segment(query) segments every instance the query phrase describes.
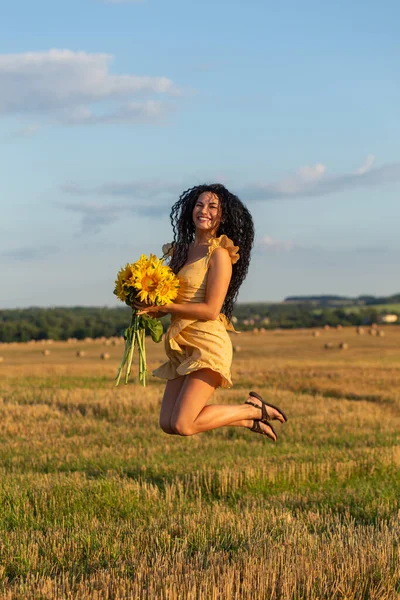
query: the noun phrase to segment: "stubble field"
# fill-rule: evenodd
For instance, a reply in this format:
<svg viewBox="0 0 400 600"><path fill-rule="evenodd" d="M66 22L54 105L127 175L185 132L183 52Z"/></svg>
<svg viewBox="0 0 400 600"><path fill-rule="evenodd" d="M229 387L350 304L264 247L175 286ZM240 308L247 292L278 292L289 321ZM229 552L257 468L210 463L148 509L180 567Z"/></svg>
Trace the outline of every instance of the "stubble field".
<svg viewBox="0 0 400 600"><path fill-rule="evenodd" d="M275 445L266 438L243 429L226 428L192 437L167 436L157 426L163 383L153 378L145 390L134 383L116 389L112 386L123 348L99 342L1 345L0 351L0 451L0 597L4 599L178 599L359 600L400 598L400 327L385 326L383 336L357 335L354 328L325 331L315 338L311 330L281 331L234 336L233 343L240 345L233 364L234 389L217 391L213 403L243 402L251 388L285 409L290 421L276 428L280 437ZM163 346L147 343L150 369L163 362ZM103 351L110 354L109 361L98 358ZM339 350L338 343L348 342L348 350ZM78 359L78 349L87 353Z"/></svg>

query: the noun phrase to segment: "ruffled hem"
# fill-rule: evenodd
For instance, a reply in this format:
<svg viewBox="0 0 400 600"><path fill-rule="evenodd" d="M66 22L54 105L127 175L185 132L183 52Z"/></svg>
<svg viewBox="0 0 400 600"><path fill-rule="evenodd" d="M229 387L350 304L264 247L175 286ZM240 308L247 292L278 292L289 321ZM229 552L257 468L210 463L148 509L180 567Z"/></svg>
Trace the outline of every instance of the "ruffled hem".
<svg viewBox="0 0 400 600"><path fill-rule="evenodd" d="M169 380L175 379L178 377L184 376L196 371L207 368L217 373L221 376L221 383L220 387L225 388L229 388L233 386L230 376L218 369L212 366L208 363L204 361L199 361L191 359L188 359L175 368L171 362L169 361L163 364L152 372L153 376Z"/></svg>
<svg viewBox="0 0 400 600"><path fill-rule="evenodd" d="M219 237L212 240L209 246L208 251L208 257L210 257L212 253L215 249L220 247L225 248L228 252L231 259L232 264L234 264L239 260L240 254L238 253L239 247L234 245L233 241L224 234Z"/></svg>

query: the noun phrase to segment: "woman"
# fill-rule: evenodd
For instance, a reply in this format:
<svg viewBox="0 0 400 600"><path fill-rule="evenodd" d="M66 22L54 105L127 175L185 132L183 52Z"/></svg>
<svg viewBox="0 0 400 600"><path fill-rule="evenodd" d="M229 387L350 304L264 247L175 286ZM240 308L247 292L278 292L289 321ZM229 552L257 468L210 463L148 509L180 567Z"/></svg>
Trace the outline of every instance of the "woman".
<svg viewBox="0 0 400 600"><path fill-rule="evenodd" d="M270 420L287 421L284 413L278 408L266 402L256 392L251 392L245 402L236 406L228 405L206 405L217 387L231 387L232 345L226 329L233 329L230 320L239 289L247 273L254 236L254 228L252 218L248 210L237 197L220 184L198 186L185 191L173 206L170 216L174 233L174 240L167 250L172 270L179 275L181 286L178 297L174 303L161 307L143 307L140 313L171 313L171 324L166 334L165 345L168 361L153 372L155 376L168 379L162 402L160 418L160 426L166 433L187 436L225 426L240 426L265 435L275 441L277 437Z"/></svg>

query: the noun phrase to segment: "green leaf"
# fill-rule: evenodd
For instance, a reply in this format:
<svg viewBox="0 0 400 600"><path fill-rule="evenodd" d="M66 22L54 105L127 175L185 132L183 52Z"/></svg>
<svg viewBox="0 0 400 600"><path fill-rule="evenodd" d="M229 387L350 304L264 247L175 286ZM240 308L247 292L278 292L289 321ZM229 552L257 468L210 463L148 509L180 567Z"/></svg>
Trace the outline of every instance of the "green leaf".
<svg viewBox="0 0 400 600"><path fill-rule="evenodd" d="M139 327L148 329L150 333L152 340L157 343L161 341L163 333L163 326L160 320L152 318L145 314L140 316L140 322Z"/></svg>

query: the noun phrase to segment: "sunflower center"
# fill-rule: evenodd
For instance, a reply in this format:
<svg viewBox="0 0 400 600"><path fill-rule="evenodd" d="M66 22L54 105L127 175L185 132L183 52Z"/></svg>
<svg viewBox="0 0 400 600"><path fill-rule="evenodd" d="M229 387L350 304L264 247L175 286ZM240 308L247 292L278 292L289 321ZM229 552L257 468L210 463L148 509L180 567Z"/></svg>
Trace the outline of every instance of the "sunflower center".
<svg viewBox="0 0 400 600"><path fill-rule="evenodd" d="M153 290L156 286L156 282L150 277L149 276L145 276L142 280L142 286L143 290L148 291L148 292Z"/></svg>

